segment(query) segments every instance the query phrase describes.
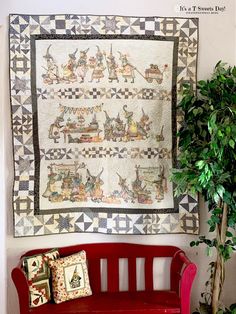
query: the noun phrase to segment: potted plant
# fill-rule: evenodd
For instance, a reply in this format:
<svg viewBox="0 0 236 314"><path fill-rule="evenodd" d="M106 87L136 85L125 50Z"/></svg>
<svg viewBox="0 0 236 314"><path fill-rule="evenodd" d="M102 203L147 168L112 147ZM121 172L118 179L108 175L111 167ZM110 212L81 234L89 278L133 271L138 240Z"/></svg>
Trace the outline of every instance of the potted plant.
<svg viewBox="0 0 236 314"><path fill-rule="evenodd" d="M211 274L207 284L209 291L201 295L206 296L205 301L209 313L235 313L235 306L233 305L230 310L223 310L220 302L220 298L225 278L225 262L230 259L234 250L236 250L236 238L235 234L236 218L236 67L227 66L221 62L218 62L210 80L202 80L197 83L197 89L196 94L190 86L185 84L183 87L183 98L179 105L184 117L184 121L178 133L179 143L178 169L173 169L172 180L176 185L175 194L178 195L186 193L200 193L208 204L210 215L208 222L209 226L209 230L213 235L211 239L205 236L200 236L198 241L190 242L191 246L202 244L206 245L209 256L214 248L216 252L216 258L211 264Z"/></svg>

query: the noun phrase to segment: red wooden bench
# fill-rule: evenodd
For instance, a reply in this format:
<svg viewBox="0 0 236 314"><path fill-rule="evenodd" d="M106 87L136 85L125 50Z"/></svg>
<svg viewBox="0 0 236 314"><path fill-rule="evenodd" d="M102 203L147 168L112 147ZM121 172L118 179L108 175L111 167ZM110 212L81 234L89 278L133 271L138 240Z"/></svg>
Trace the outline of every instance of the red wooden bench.
<svg viewBox="0 0 236 314"><path fill-rule="evenodd" d="M172 313L190 314L190 297L192 284L197 271L196 265L190 262L183 251L176 247L171 246L144 245L123 243L97 243L93 244L84 244L59 248L60 256L62 257L70 255L85 249L87 256L90 281L91 287L93 292L93 296L73 300L58 304L51 302L35 308L29 308L29 295L28 284L25 275L19 266L13 269L12 274L12 278L15 284L18 294L21 314L80 314L93 313L102 314L109 313L136 314L151 313L155 314ZM153 262L155 257L172 257L170 269L170 290L158 291L154 290L153 275ZM128 291L119 291L119 259L126 258L128 261ZM145 291L137 291L136 264L136 258L144 258ZM101 259L107 259L107 292L101 291L101 271L100 263ZM48 251L50 249L36 249L26 253L22 256L28 256Z"/></svg>

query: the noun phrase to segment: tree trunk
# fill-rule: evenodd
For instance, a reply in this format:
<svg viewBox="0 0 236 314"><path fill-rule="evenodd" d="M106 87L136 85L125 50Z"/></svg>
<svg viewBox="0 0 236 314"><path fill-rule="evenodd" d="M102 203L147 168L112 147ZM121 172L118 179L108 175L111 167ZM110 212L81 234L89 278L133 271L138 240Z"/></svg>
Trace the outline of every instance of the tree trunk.
<svg viewBox="0 0 236 314"><path fill-rule="evenodd" d="M222 290L225 277L225 270L224 259L220 253L218 248L217 253L217 258L216 258L214 274L213 281L212 302L212 314L217 314L217 313L219 309L219 301ZM227 224L227 204L223 202L223 211L220 224L218 224L217 229L217 238L218 246L221 245L225 245L226 238Z"/></svg>
<svg viewBox="0 0 236 314"><path fill-rule="evenodd" d="M215 314L218 312L220 295L221 293L223 281L222 283L222 274L224 271L224 264L222 259L219 254L218 252L217 254L217 259L215 263L215 269L213 281L213 285L212 304L212 313Z"/></svg>

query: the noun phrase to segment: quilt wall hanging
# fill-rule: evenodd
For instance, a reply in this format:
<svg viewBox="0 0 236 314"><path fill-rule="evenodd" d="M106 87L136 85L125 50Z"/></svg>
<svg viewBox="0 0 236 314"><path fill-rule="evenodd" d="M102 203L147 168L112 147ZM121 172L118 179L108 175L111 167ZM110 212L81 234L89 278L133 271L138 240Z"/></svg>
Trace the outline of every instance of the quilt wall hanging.
<svg viewBox="0 0 236 314"><path fill-rule="evenodd" d="M177 144L176 134L181 121L181 114L177 109L182 83L196 84L197 51L198 47L198 20L193 18L106 16L73 15L10 15L10 66L12 121L14 149L15 175L13 196L14 212L14 228L16 237L75 232L95 232L121 234L198 233L199 222L197 200L187 194L176 199L173 194L173 185L169 180L171 168L176 166Z"/></svg>

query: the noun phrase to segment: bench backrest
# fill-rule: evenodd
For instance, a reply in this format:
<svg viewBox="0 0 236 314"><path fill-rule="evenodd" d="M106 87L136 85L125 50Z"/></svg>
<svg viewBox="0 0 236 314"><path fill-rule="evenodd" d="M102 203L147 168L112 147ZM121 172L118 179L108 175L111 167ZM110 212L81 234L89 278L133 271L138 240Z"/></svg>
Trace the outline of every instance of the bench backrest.
<svg viewBox="0 0 236 314"><path fill-rule="evenodd" d="M173 258L176 254L182 252L179 248L172 246L145 245L124 243L94 243L92 244L84 244L59 248L60 256L62 257L71 255L82 250L86 250L89 268L90 281L93 293L98 293L102 291L101 276L101 260L107 260L107 291L112 292L119 292L119 260L124 258L128 260L128 291L137 291L137 280L136 276L137 258L144 258L144 264L145 291L154 291L153 276L153 264L154 258L165 257L169 257ZM28 256L45 252L50 249L39 249L27 252L24 256ZM172 261L171 268L176 267ZM170 286L174 286L172 282ZM173 283L173 278L170 279Z"/></svg>

